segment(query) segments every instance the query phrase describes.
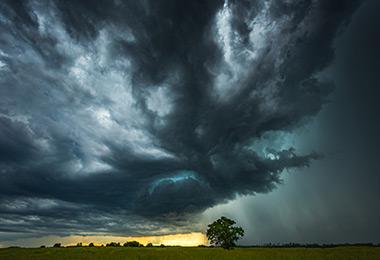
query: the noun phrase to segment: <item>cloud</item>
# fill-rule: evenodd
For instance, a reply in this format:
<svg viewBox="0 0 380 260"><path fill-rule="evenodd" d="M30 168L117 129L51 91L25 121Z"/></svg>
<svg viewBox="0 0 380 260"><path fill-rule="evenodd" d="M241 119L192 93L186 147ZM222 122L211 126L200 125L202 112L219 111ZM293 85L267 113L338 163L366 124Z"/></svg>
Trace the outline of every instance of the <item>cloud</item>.
<svg viewBox="0 0 380 260"><path fill-rule="evenodd" d="M184 1L161 1L77 1L73 2L61 1L5 1L0 4L0 75L0 143L1 189L0 215L3 219L0 229L13 232L22 229L32 233L71 233L91 229L99 232L122 233L172 231L188 227L192 221L188 216L240 195L272 191L281 181L280 174L284 169L309 166L311 161L321 156L315 153L300 155L291 146L284 148L268 147L268 156L264 156L251 145L265 133L291 131L319 112L334 86L320 79L319 74L333 59L332 41L356 7L353 1ZM123 220L128 220L134 227L122 225ZM20 223L11 222L15 216L21 217Z"/></svg>

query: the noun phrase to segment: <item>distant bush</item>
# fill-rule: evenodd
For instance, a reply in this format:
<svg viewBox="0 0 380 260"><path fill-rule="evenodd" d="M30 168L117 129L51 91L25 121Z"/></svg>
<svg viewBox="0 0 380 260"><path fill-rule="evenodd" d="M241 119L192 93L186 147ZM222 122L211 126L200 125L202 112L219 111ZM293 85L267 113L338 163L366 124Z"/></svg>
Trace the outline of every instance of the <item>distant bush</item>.
<svg viewBox="0 0 380 260"><path fill-rule="evenodd" d="M52 246L55 247L61 247L61 243L56 243Z"/></svg>
<svg viewBox="0 0 380 260"><path fill-rule="evenodd" d="M141 244L137 241L129 241L125 243L124 242L124 247L139 247L144 245Z"/></svg>
<svg viewBox="0 0 380 260"><path fill-rule="evenodd" d="M151 243L149 243L145 246L148 247L153 247L153 244Z"/></svg>
<svg viewBox="0 0 380 260"><path fill-rule="evenodd" d="M201 248L205 248L208 247L202 244L197 246Z"/></svg>
<svg viewBox="0 0 380 260"><path fill-rule="evenodd" d="M40 248L46 248L46 246L45 245L41 245Z"/></svg>
<svg viewBox="0 0 380 260"><path fill-rule="evenodd" d="M91 242L88 246L90 247L94 247L94 243Z"/></svg>
<svg viewBox="0 0 380 260"><path fill-rule="evenodd" d="M165 247L165 245L163 244L161 244L160 247Z"/></svg>
<svg viewBox="0 0 380 260"><path fill-rule="evenodd" d="M82 243L80 242L78 243L77 243L76 247L82 247Z"/></svg>
<svg viewBox="0 0 380 260"><path fill-rule="evenodd" d="M106 244L106 247L121 247L121 244L118 242L119 243L113 242Z"/></svg>

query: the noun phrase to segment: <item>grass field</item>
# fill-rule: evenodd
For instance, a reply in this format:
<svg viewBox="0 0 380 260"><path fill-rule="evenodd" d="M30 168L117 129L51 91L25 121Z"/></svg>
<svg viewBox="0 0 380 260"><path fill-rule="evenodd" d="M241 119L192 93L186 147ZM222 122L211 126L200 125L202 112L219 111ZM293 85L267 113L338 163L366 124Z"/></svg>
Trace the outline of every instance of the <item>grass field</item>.
<svg viewBox="0 0 380 260"><path fill-rule="evenodd" d="M248 259L346 259L380 259L380 247L352 246L354 247L318 248L238 248L231 250L225 250L218 248L191 248L179 247L157 248L122 248L124 247L114 248L107 247L99 248L91 248L87 247L77 248L40 248L36 249L30 248L8 248L0 249L0 260L15 259L134 259L138 260L151 259L169 260L174 259L216 259L220 260L227 259L237 259L241 260Z"/></svg>

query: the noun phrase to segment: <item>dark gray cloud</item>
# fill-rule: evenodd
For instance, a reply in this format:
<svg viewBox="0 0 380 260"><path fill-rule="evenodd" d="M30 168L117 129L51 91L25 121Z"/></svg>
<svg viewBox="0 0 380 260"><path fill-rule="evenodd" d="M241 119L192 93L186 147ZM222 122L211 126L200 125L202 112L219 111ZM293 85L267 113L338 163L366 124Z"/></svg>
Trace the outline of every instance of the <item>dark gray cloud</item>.
<svg viewBox="0 0 380 260"><path fill-rule="evenodd" d="M338 32L342 30L357 6L359 1L170 1L162 1L3 1L0 5L0 202L1 230L12 232L23 229L32 233L72 233L92 229L98 232L122 233L157 232L158 227L168 226L167 231L177 231L189 225L188 214L196 213L241 194L265 193L274 189L281 181L280 173L285 169L309 166L312 161L322 156L314 152L300 154L292 147L269 147L263 155L251 145L265 133L291 131L319 112L333 88L332 83L323 80L319 75L331 62L334 56L333 42ZM123 219L131 224L129 229L120 224ZM11 221L20 216L20 222Z"/></svg>
<svg viewBox="0 0 380 260"><path fill-rule="evenodd" d="M380 80L378 76L380 65L380 52L378 47L380 43L380 21L377 14L380 7L380 1L371 0L364 2L353 16L349 26L334 42L336 50L333 64L323 74L334 81L336 88L330 97L330 101L315 118L299 129L282 135L265 134L255 145L256 151L265 150L265 146L275 143L277 147L290 142L298 151L313 148L325 154L324 159L314 162L311 168L291 170L282 175L285 183L269 194L241 197L224 205L220 205L208 210L202 215L205 226L220 215L227 215L235 220L245 228L245 237L240 243L247 244L284 243L288 242L311 243L337 243L380 242L380 207L377 202L380 195L380 166L377 159L380 152L379 123L378 116L380 112L379 99L380 94L379 89Z"/></svg>

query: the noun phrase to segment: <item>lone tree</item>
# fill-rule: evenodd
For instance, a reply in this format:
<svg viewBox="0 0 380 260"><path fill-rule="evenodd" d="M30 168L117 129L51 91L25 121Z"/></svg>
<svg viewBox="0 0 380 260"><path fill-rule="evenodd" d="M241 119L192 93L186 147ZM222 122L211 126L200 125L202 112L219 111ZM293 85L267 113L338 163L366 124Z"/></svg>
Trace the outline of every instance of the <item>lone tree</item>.
<svg viewBox="0 0 380 260"><path fill-rule="evenodd" d="M241 227L235 226L236 222L223 216L221 218L213 222L212 224L208 225L207 233L206 234L208 239L212 244L219 245L225 249L230 249L235 246L235 242L239 239L244 236L244 231Z"/></svg>

